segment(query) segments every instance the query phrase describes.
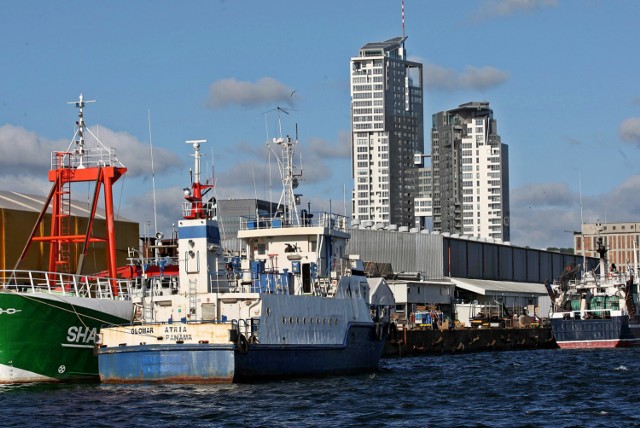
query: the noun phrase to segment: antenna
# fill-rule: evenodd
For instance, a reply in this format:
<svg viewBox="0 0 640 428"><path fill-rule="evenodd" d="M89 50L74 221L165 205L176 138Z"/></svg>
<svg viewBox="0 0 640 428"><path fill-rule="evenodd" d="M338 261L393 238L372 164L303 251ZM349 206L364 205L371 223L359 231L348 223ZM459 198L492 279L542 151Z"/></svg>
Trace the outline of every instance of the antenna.
<svg viewBox="0 0 640 428"><path fill-rule="evenodd" d="M581 174L579 174L579 196L580 206L581 226L582 242L583 268L586 269L586 246L583 228L584 227L583 210L582 198L581 183Z"/></svg>
<svg viewBox="0 0 640 428"><path fill-rule="evenodd" d="M79 164L77 167L81 169L84 168L83 162L83 158L85 153L85 142L84 135L86 128L83 112L86 103L92 103L96 102L95 100L85 101L82 93L80 93L78 101L67 102L67 104L75 104L75 107L78 108L78 120L76 121L75 148L74 152L79 158ZM70 151L69 149L66 151Z"/></svg>
<svg viewBox="0 0 640 428"><path fill-rule="evenodd" d="M200 158L203 156L200 151L200 145L207 142L207 140L189 140L184 142L187 144L192 145L195 154L191 155L195 158L194 167L194 175L193 182L201 185L200 176L201 175L200 168Z"/></svg>
<svg viewBox="0 0 640 428"><path fill-rule="evenodd" d="M73 166L78 169L82 169L88 166L93 166L97 165L104 166L113 166L117 163L121 168L125 166L116 158L114 148L107 148L93 132L87 127L84 120L84 108L87 103L93 103L97 101L93 100L85 100L81 92L78 101L67 102L67 104L74 104L78 111L78 119L76 122L76 130L74 136L75 141L73 139L67 148L67 152L71 153ZM85 159L86 152L85 143L85 132L88 132L95 140L98 148L101 147ZM84 160L95 165L88 165L82 164ZM75 142L75 148L72 151L71 149Z"/></svg>
<svg viewBox="0 0 640 428"><path fill-rule="evenodd" d="M405 34L405 22L404 5L404 0L402 0L402 9L401 7L402 15L402 35L404 38Z"/></svg>
<svg viewBox="0 0 640 428"><path fill-rule="evenodd" d="M149 131L150 151L151 160L152 178L153 205L154 225L154 232L158 233L157 216L156 195L155 178L154 160L153 153L152 137L151 128L150 110L148 110L148 127ZM156 254L158 251L156 248Z"/></svg>
<svg viewBox="0 0 640 428"><path fill-rule="evenodd" d="M294 173L293 159L295 147L298 143L297 137L298 131L296 125L296 138L292 139L289 135L282 137L282 121L281 113L290 114L286 109L279 107L270 111L277 111L277 119L280 136L267 143L270 151L274 153L280 173L282 182L282 193L276 210L282 210L283 220L285 224L294 225L299 225L299 216L296 208L297 202L302 195L296 194L294 192L298 185L301 175ZM275 145L280 147L280 156L274 149Z"/></svg>

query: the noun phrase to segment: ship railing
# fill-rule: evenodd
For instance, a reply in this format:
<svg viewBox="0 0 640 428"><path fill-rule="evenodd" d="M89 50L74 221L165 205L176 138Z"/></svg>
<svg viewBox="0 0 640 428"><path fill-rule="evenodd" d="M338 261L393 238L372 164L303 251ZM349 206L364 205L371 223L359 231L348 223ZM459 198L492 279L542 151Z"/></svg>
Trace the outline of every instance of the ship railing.
<svg viewBox="0 0 640 428"><path fill-rule="evenodd" d="M240 230L250 230L297 227L321 227L338 230L346 230L348 226L348 220L346 216L334 213L321 212L311 213L302 212L299 217L299 221L286 221L277 215L273 217L267 216L244 216L240 217Z"/></svg>
<svg viewBox="0 0 640 428"><path fill-rule="evenodd" d="M591 320L610 319L614 315L624 315L626 312L619 309L604 308L602 309L574 310L563 312L557 312L553 314L552 318L559 318L581 320Z"/></svg>
<svg viewBox="0 0 640 428"><path fill-rule="evenodd" d="M229 281L233 282L230 291L233 292L244 293L283 294L287 295L293 293L293 279L290 272L281 271L277 269L268 269L256 271L250 270L229 271Z"/></svg>
<svg viewBox="0 0 640 428"><path fill-rule="evenodd" d="M217 206L211 202L204 202L200 201L190 202L182 202L182 214L184 218L198 218L215 219L217 216Z"/></svg>
<svg viewBox="0 0 640 428"><path fill-rule="evenodd" d="M255 340L259 337L260 323L260 318L250 318L248 319L240 319L232 321L232 325L237 329L239 333L244 335L248 339L252 341Z"/></svg>
<svg viewBox="0 0 640 428"><path fill-rule="evenodd" d="M99 167L122 166L116 157L114 148L109 148L101 146L95 147L85 147L80 152L76 151L72 152L51 152L51 169L54 170L62 168L74 168L79 169L89 167Z"/></svg>
<svg viewBox="0 0 640 428"><path fill-rule="evenodd" d="M154 257L150 257L142 260L142 263L147 267L152 266L156 266L165 268L171 265L179 265L179 259L177 256L171 257L173 256L166 256ZM132 262L138 262L141 260L138 258L130 258L129 261Z"/></svg>
<svg viewBox="0 0 640 428"><path fill-rule="evenodd" d="M154 276L148 276L147 278L139 277L134 278L131 284L131 297L137 299L142 297L161 296L177 294L178 292L178 275L156 275Z"/></svg>
<svg viewBox="0 0 640 428"><path fill-rule="evenodd" d="M213 272L208 275L208 292L238 292L237 285L237 279L232 271L226 271L222 272Z"/></svg>
<svg viewBox="0 0 640 428"><path fill-rule="evenodd" d="M587 271L583 273L583 278L569 281L568 283L583 286L582 282L589 281L593 281L597 284L593 286L601 287L600 286L605 283L612 284L625 284L631 277L633 270L621 271L622 272L614 271L610 271L605 274L598 272L599 268Z"/></svg>
<svg viewBox="0 0 640 428"><path fill-rule="evenodd" d="M55 272L24 270L0 270L0 288L21 292L56 294L64 296L70 296L109 299L114 299L113 286L117 289L119 299L125 300L131 298L132 285L131 280L116 278L100 277L88 275L80 275Z"/></svg>

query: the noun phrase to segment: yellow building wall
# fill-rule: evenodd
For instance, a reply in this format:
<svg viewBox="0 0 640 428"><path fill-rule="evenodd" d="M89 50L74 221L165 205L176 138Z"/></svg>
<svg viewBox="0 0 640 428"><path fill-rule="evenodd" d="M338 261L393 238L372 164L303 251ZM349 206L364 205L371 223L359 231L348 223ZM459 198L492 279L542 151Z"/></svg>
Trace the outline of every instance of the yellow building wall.
<svg viewBox="0 0 640 428"><path fill-rule="evenodd" d="M2 270L10 270L14 268L32 230L38 218L39 213L7 209L0 209L0 264ZM128 247L139 249L139 227L138 223L126 221L115 221L117 266L127 265ZM24 260L19 264L18 269L40 270L47 271L48 267L49 243L33 242ZM88 251L85 257L82 272L86 274L99 272L107 269L107 262L106 243L90 243ZM71 233L78 234L85 234L89 218L80 217L71 217ZM75 274L82 244L74 244L71 250L71 256L70 271ZM106 237L106 220L95 219L93 227L93 236L100 237ZM49 235L50 227L50 220L51 216L47 213L35 236Z"/></svg>

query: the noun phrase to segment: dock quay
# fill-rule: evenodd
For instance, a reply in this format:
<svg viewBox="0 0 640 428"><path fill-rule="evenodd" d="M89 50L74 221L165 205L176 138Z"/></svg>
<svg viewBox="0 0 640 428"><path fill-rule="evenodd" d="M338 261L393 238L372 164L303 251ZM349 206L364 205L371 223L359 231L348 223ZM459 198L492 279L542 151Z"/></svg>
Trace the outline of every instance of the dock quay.
<svg viewBox="0 0 640 428"><path fill-rule="evenodd" d="M389 334L383 349L383 358L388 358L432 354L448 354L493 351L544 349L553 349L558 347L549 327L530 327L528 328L494 328L480 329L474 328L437 330L425 329L409 329L403 328Z"/></svg>

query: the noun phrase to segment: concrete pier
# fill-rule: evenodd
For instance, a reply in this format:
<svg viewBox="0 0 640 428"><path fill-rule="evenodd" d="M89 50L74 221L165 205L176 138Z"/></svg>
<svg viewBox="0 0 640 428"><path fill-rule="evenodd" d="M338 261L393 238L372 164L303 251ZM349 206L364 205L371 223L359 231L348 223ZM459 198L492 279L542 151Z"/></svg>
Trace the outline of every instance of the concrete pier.
<svg viewBox="0 0 640 428"><path fill-rule="evenodd" d="M383 352L383 358L417 355L491 351L538 349L550 349L558 348L549 327L538 327L536 328L496 328L478 329L474 328L441 330L413 329L399 329L395 332L391 331L387 339Z"/></svg>

